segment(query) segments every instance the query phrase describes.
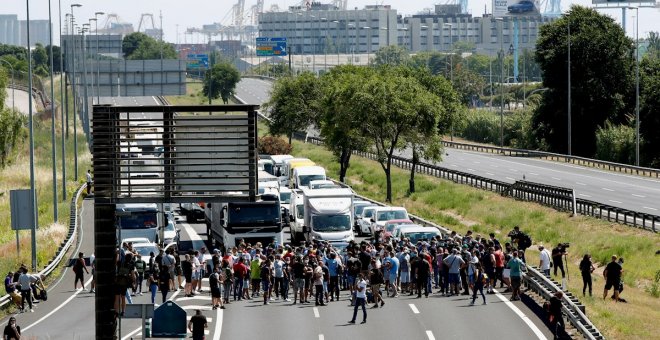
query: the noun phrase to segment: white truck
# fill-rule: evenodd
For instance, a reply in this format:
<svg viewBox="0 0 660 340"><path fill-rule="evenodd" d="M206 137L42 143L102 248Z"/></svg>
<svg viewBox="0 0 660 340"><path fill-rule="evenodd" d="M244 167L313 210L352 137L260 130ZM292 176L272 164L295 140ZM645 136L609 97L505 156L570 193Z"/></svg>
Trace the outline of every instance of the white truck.
<svg viewBox="0 0 660 340"><path fill-rule="evenodd" d="M298 189L292 189L291 192L289 208L289 225L290 229L291 239L293 243L298 243L304 240L304 232L303 234L305 224L304 219L304 196L302 190Z"/></svg>
<svg viewBox="0 0 660 340"><path fill-rule="evenodd" d="M293 172L293 183L289 185L292 188L298 188L309 187L311 181L322 180L326 180L326 173L324 168L319 166L302 166L294 169Z"/></svg>
<svg viewBox="0 0 660 340"><path fill-rule="evenodd" d="M349 242L354 240L353 225L353 215L352 206L354 194L352 190L347 188L335 189L315 189L303 188L302 191L304 198L304 224L303 231L307 240L326 240L332 242Z"/></svg>
<svg viewBox="0 0 660 340"><path fill-rule="evenodd" d="M140 237L146 238L151 242L156 243L163 238L163 228L159 228L165 225L163 212L156 203L129 203L125 204L116 204L115 212L116 220L116 232L117 240L121 240L129 238Z"/></svg>

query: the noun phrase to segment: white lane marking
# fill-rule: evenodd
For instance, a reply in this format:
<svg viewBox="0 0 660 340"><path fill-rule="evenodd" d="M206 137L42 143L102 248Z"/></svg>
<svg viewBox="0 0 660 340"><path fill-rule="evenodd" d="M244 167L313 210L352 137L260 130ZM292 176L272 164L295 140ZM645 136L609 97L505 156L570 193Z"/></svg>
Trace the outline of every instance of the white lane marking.
<svg viewBox="0 0 660 340"><path fill-rule="evenodd" d="M320 318L320 316L319 311L317 307L314 307L313 310L315 318Z"/></svg>
<svg viewBox="0 0 660 340"><path fill-rule="evenodd" d="M435 338L431 330L426 330L426 333L428 340L435 340Z"/></svg>
<svg viewBox="0 0 660 340"><path fill-rule="evenodd" d="M187 223L178 223L183 226L183 229L188 236L190 240L192 243L192 249L200 249L205 246L205 244L201 237L197 233L191 225Z"/></svg>
<svg viewBox="0 0 660 340"><path fill-rule="evenodd" d="M479 164L482 162L476 161L472 162L475 164Z"/></svg>
<svg viewBox="0 0 660 340"><path fill-rule="evenodd" d="M531 172L528 174L535 176L540 176L538 175L540 174Z"/></svg>
<svg viewBox="0 0 660 340"><path fill-rule="evenodd" d="M614 200L609 200L610 202L619 204L623 202L620 201Z"/></svg>
<svg viewBox="0 0 660 340"><path fill-rule="evenodd" d="M221 309L217 309L216 319L217 321L215 324L213 336L213 340L218 340L221 338L221 334L223 318L223 310Z"/></svg>
<svg viewBox="0 0 660 340"><path fill-rule="evenodd" d="M496 165L491 165L491 167L496 168L500 167Z"/></svg>
<svg viewBox="0 0 660 340"><path fill-rule="evenodd" d="M324 340L324 335L323 334L319 334L319 340Z"/></svg>
<svg viewBox="0 0 660 340"><path fill-rule="evenodd" d="M495 291L497 297L517 315L522 319L537 337L539 339L544 340L548 340L545 336L537 326L516 306L504 296L496 290Z"/></svg>
<svg viewBox="0 0 660 340"><path fill-rule="evenodd" d="M418 314L420 313L416 306L413 304L409 304L409 306L413 312L414 314Z"/></svg>
<svg viewBox="0 0 660 340"><path fill-rule="evenodd" d="M451 164L451 166L458 167L458 165L456 164Z"/></svg>
<svg viewBox="0 0 660 340"><path fill-rule="evenodd" d="M494 174L489 172L487 172L485 173L489 176L494 176Z"/></svg>
<svg viewBox="0 0 660 340"><path fill-rule="evenodd" d="M646 206L642 208L655 211L659 210L658 209L650 207L646 207Z"/></svg>
<svg viewBox="0 0 660 340"><path fill-rule="evenodd" d="M518 170L516 169L510 169L512 168L508 169L509 171L518 172Z"/></svg>
<svg viewBox="0 0 660 340"><path fill-rule="evenodd" d="M207 317L206 319L208 323L213 322L213 319L215 319L211 317ZM188 321L193 317L191 315L187 315L186 318L187 322Z"/></svg>
<svg viewBox="0 0 660 340"><path fill-rule="evenodd" d="M647 196L635 194L631 194L632 196L641 198L645 198Z"/></svg>
<svg viewBox="0 0 660 340"><path fill-rule="evenodd" d="M476 171L474 169L470 168L466 169L469 171Z"/></svg>
<svg viewBox="0 0 660 340"><path fill-rule="evenodd" d="M606 188L602 188L602 190L613 192L615 191L612 189Z"/></svg>
<svg viewBox="0 0 660 340"><path fill-rule="evenodd" d="M125 336L120 339L122 340L126 340L132 338L135 334L137 337L137 333L140 332L141 334L141 327L138 328L129 333Z"/></svg>
<svg viewBox="0 0 660 340"><path fill-rule="evenodd" d="M85 287L89 285L93 278L89 278L82 289L78 290L71 296L66 300L47 314L30 325L24 328L23 327L23 331L26 331L40 323L49 317L62 308L67 304L79 294L85 290L84 286Z"/></svg>
<svg viewBox="0 0 660 340"><path fill-rule="evenodd" d="M592 196L584 194L578 194L579 196L588 197L592 197Z"/></svg>
<svg viewBox="0 0 660 340"><path fill-rule="evenodd" d="M211 301L212 298L209 296L195 296L191 297L184 297L176 299L176 301L183 301L198 300L202 300Z"/></svg>
<svg viewBox="0 0 660 340"><path fill-rule="evenodd" d="M515 179L510 177L507 177L505 178L513 181L515 181Z"/></svg>
<svg viewBox="0 0 660 340"><path fill-rule="evenodd" d="M586 186L586 184L581 182L576 182L577 186L578 185Z"/></svg>
<svg viewBox="0 0 660 340"><path fill-rule="evenodd" d="M561 181L561 178L556 177L552 177L552 179L556 180Z"/></svg>

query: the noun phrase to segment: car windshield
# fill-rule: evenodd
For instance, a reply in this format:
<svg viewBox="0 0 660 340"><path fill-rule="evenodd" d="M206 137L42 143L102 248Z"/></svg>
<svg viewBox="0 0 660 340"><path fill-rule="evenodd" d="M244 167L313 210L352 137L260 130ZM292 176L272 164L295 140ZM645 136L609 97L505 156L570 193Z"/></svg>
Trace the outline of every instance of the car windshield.
<svg viewBox="0 0 660 340"><path fill-rule="evenodd" d="M364 209L363 212L364 210L363 218L371 218L373 216L375 209Z"/></svg>
<svg viewBox="0 0 660 340"><path fill-rule="evenodd" d="M312 219L313 230L319 232L325 232L344 231L351 230L350 216L346 215L314 215Z"/></svg>
<svg viewBox="0 0 660 340"><path fill-rule="evenodd" d="M118 217L118 226L122 229L139 229L152 228L157 226L157 212L131 212L130 215Z"/></svg>
<svg viewBox="0 0 660 340"><path fill-rule="evenodd" d="M324 175L302 175L300 176L299 177L299 186L309 186L309 182L315 180L324 180L326 179Z"/></svg>
<svg viewBox="0 0 660 340"><path fill-rule="evenodd" d="M150 245L146 245L144 246L140 246L132 248L139 253L141 256L150 256L150 252L153 252L154 254L158 254L159 252L156 246Z"/></svg>
<svg viewBox="0 0 660 340"><path fill-rule="evenodd" d="M174 224L170 223L169 223L164 227L164 231L175 231L175 229Z"/></svg>
<svg viewBox="0 0 660 340"><path fill-rule="evenodd" d="M363 205L359 205L355 206L355 213L356 215L360 215L364 210L364 209L370 205L367 204L361 204Z"/></svg>
<svg viewBox="0 0 660 340"><path fill-rule="evenodd" d="M296 218L301 219L305 218L304 217L304 205L300 204L298 205L296 205Z"/></svg>
<svg viewBox="0 0 660 340"><path fill-rule="evenodd" d="M387 223L385 227L385 231L389 232L391 233L394 229L396 226L401 225L398 223Z"/></svg>
<svg viewBox="0 0 660 340"><path fill-rule="evenodd" d="M378 212L377 219L377 221L384 221L398 219L406 219L407 217L406 212L402 210L394 210L392 211L384 211Z"/></svg>
<svg viewBox="0 0 660 340"><path fill-rule="evenodd" d="M434 237L438 235L437 233L433 232L412 232L410 233L405 233L405 237L410 239L410 242L414 244L418 241L423 240L430 240Z"/></svg>
<svg viewBox="0 0 660 340"><path fill-rule="evenodd" d="M280 201L283 203L290 203L291 195L291 193L289 192L281 192L280 195Z"/></svg>

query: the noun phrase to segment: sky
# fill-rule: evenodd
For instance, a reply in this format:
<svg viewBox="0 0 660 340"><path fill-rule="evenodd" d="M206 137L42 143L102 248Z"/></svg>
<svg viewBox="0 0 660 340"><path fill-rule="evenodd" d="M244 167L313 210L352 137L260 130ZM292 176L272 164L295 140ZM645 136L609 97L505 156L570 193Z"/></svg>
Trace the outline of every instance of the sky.
<svg viewBox="0 0 660 340"><path fill-rule="evenodd" d="M231 18L231 9L236 0L75 0L51 0L55 33L58 32L58 1L61 2L63 13L70 13L70 4L77 3L84 6L73 9L79 23L84 22L93 17L95 12L115 13L125 22L132 22L136 31L142 13L150 13L154 15L155 25L159 27L159 15L162 10L164 33L164 40L171 42L182 42L198 42L182 33L189 27L199 27L216 22L228 25ZM362 8L366 5L389 5L400 14L407 15L415 14L438 3L446 3L453 0L430 1L424 0L348 0L348 8ZM640 8L639 38L647 36L649 31L660 31L660 7L656 8ZM20 20L26 19L26 0L0 0L0 14L17 14ZM48 19L48 0L28 0L30 5L30 19ZM487 12L491 11L491 0L468 0L468 10L474 16L481 16L484 12L484 5ZM269 10L272 5L277 4L281 10L297 4L301 0L265 0L264 10ZM627 10L627 34L634 38L635 10ZM591 6L591 0L563 0L561 6L563 13L573 4ZM621 9L605 9L599 11L614 18L616 22L621 23ZM256 4L257 0L245 0L245 8L246 14L252 5ZM99 29L105 22L105 15L99 18ZM320 0L325 3L332 0ZM55 44L59 43L56 35ZM146 27L151 28L149 22Z"/></svg>

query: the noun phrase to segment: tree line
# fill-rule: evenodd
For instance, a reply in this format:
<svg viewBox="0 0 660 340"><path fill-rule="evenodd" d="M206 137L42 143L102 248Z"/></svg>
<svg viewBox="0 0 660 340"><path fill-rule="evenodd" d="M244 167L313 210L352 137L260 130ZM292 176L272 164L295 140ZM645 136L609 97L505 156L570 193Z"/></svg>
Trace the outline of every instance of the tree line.
<svg viewBox="0 0 660 340"><path fill-rule="evenodd" d="M353 151L371 151L377 153L377 160L385 173L387 186L386 201L392 200L391 169L395 150L406 150L412 153L415 163L422 158L439 160L441 156L441 136L447 132L461 107L458 95L444 77L431 74L427 67L419 68L407 66L382 65L371 67L366 66L344 65L335 67L319 78L308 72L281 78L275 83L270 100L265 107L271 119L269 130L272 135L287 135L290 142L294 132L306 130L310 125L318 130L325 145L333 154L340 166L340 181L344 181ZM410 191L414 193L414 181L415 165L411 169Z"/></svg>

